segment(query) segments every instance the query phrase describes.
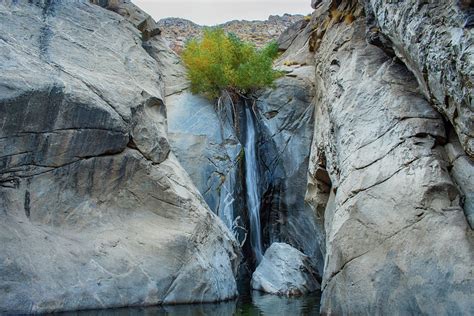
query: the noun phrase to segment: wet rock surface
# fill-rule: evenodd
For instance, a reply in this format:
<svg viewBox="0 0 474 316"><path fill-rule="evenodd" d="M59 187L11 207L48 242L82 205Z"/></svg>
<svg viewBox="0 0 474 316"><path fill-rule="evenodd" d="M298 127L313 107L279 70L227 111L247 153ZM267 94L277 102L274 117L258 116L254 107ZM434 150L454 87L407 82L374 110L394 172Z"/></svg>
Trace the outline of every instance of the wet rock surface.
<svg viewBox="0 0 474 316"><path fill-rule="evenodd" d="M163 38L157 37L147 42L145 48L160 63L160 70L165 86L165 99L167 112L168 136L171 148L212 211L219 216L229 229L231 229L242 243L245 237L244 221L245 213L242 207L245 202L242 184L243 178L242 164L243 148L239 140L235 126L235 111L238 105L234 104L229 94L223 94L219 100L211 100L199 95L195 95L190 92L185 69L179 57L167 48Z"/></svg>
<svg viewBox="0 0 474 316"><path fill-rule="evenodd" d="M306 189L306 177L314 126L313 109L312 100L314 96L314 67L294 65L290 67L285 67L287 74L276 81L274 88L267 90L259 95L255 103L255 108L260 136L258 145L261 167L262 206L261 211L262 224L264 231L264 239L268 246L275 242L286 242L300 250L318 262L319 269L322 274L323 262L318 243L312 238L308 239L307 235L314 236L318 234L315 223L314 213L304 200Z"/></svg>

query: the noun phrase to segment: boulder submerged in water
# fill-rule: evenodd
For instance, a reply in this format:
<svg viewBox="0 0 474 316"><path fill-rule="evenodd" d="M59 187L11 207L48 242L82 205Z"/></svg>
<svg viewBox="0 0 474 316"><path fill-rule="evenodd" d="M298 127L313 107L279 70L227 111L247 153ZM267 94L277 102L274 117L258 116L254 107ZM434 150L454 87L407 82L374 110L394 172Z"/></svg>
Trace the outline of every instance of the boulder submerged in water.
<svg viewBox="0 0 474 316"><path fill-rule="evenodd" d="M287 244L283 243L273 243L267 250L263 258L252 277L251 284L252 289L261 291L272 294L292 296L301 295L314 292L320 289L320 285L318 281L318 276L316 271L311 264L309 257L298 250Z"/></svg>

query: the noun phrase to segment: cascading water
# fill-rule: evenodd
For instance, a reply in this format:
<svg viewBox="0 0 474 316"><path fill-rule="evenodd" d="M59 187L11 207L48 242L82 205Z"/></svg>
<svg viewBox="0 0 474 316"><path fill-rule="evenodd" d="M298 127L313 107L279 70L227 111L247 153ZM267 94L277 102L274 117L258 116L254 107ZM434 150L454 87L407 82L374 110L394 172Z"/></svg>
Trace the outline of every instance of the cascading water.
<svg viewBox="0 0 474 316"><path fill-rule="evenodd" d="M263 256L261 236L260 213L260 200L258 186L258 170L256 146L256 131L254 117L250 110L247 106L245 110L246 122L245 155L245 159L247 196L247 204L249 213L250 227L250 239L251 245L258 263L260 262Z"/></svg>

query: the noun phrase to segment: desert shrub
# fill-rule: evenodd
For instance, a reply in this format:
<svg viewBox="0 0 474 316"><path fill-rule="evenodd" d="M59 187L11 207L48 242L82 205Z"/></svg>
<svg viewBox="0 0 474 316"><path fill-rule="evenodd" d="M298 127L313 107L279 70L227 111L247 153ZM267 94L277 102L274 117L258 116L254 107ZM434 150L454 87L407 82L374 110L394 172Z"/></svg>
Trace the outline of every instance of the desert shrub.
<svg viewBox="0 0 474 316"><path fill-rule="evenodd" d="M272 42L262 49L258 50L251 44L243 41L233 34L226 34L222 28L209 28L205 30L202 38L190 40L186 45L182 53L182 58L187 69L192 92L204 94L211 98L218 97L222 90L245 94L257 89L271 85L275 79L279 76L279 72L273 70L272 65L273 60L278 54L278 46L276 42Z"/></svg>

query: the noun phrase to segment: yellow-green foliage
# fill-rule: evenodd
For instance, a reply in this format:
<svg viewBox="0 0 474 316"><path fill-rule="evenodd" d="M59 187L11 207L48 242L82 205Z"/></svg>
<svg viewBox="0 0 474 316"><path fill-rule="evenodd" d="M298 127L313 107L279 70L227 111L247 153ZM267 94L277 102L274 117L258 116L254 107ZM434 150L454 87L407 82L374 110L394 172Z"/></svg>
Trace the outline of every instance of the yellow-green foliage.
<svg viewBox="0 0 474 316"><path fill-rule="evenodd" d="M284 62L285 67L286 66L290 66L299 65L299 63L295 61L290 61L288 60Z"/></svg>
<svg viewBox="0 0 474 316"><path fill-rule="evenodd" d="M257 50L252 44L241 41L239 38L232 34L226 34L222 28L209 28L204 31L202 39L189 41L186 45L182 54L182 58L188 71L188 77L191 83L191 89L193 93L202 93L211 98L217 98L222 90L228 90L243 93L247 93L254 89L258 89L272 84L275 79L279 76L279 73L272 68L272 61L278 54L278 46L274 41L261 50Z"/></svg>

